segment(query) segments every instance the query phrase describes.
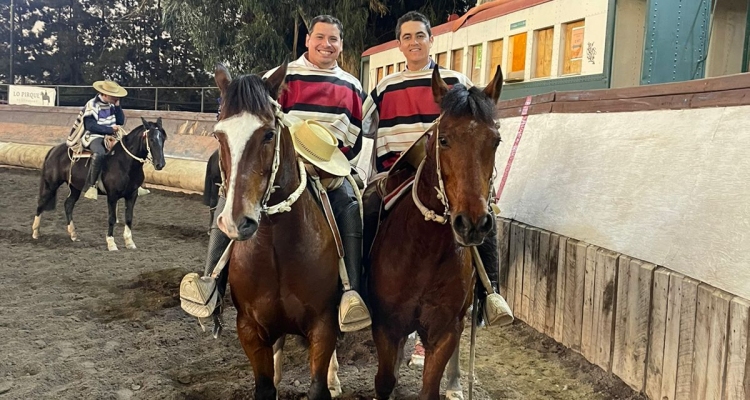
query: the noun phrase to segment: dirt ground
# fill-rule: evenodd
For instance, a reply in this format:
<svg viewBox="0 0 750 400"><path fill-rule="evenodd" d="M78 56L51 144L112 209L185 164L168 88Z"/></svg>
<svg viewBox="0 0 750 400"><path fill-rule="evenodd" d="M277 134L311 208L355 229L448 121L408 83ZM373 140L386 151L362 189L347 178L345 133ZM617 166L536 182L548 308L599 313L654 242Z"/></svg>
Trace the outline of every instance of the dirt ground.
<svg viewBox="0 0 750 400"><path fill-rule="evenodd" d="M106 201L80 200L74 216L81 241L72 243L66 234L62 203L68 191L65 186L59 191L57 210L42 215L41 239L31 239L31 226L37 199L39 171L0 167L0 339L0 399L252 399L252 370L237 340L233 307L224 314L228 325L218 341L201 331L195 320L179 309L178 285L185 272L202 271L207 243L207 209L198 196L158 191L137 200L133 235L138 250L125 250L121 225L116 227L115 236L120 252L106 251ZM475 399L643 399L616 378L592 366L581 357L519 322L508 328L479 330ZM340 376L344 390L343 399L372 399L377 357L369 331L345 336L339 344ZM280 399L301 399L309 384L305 350L293 341L288 341ZM415 399L421 380L421 371L402 366L396 399ZM462 370L468 371L468 340L462 340ZM468 382L464 376L464 392L468 399Z"/></svg>

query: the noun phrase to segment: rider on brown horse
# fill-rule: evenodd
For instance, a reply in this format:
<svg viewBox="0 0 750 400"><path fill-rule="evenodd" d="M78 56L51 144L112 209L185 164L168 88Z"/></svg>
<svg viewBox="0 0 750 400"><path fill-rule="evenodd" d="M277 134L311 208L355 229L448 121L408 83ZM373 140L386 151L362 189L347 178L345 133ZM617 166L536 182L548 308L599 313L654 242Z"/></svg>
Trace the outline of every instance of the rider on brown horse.
<svg viewBox="0 0 750 400"><path fill-rule="evenodd" d="M306 39L307 52L300 58L288 64L286 80L287 90L282 93L278 100L284 113L296 118L315 121L334 134L340 151L351 165L355 165L361 149L362 101L364 94L359 81L337 65L337 59L342 49L343 28L341 22L332 16L324 15L313 18L310 24L310 31ZM355 192L348 180L332 179L333 183L328 193L343 244L345 265L351 288L343 298L340 307L340 329L347 332L363 329L370 325L370 314L358 293L361 287L362 222ZM211 274L230 240L217 228L215 220L211 232L205 275ZM219 295L223 296L227 280L228 269L223 269L217 280ZM222 197L217 204L217 217L224 206L225 201ZM214 313L215 324L219 321L217 317L221 310L219 306ZM214 336L221 330L214 325ZM266 74L266 79L275 69ZM341 174L330 173L336 177Z"/></svg>
<svg viewBox="0 0 750 400"><path fill-rule="evenodd" d="M399 46L406 59L406 69L383 78L364 103L365 121L378 121L378 126L363 126L365 136L374 138L373 155L375 167L379 173L388 171L403 152L431 126L440 114L439 105L431 101L424 101L432 97L431 76L435 63L429 56L434 39L431 32L429 20L421 14L412 10L397 21L396 34ZM495 227L478 248L481 259L494 289L498 290L499 266L497 254L497 232ZM380 199L376 196L367 196L364 200L366 213L364 217L366 229L364 241L366 256L373 239L374 229L369 229L378 225ZM440 68L440 74L447 85L462 84L467 87L474 86L468 78L459 72ZM497 309L503 305L494 302L495 296L487 301L480 302L489 316L502 316L504 312ZM487 299L488 293L482 289L478 294L481 300Z"/></svg>

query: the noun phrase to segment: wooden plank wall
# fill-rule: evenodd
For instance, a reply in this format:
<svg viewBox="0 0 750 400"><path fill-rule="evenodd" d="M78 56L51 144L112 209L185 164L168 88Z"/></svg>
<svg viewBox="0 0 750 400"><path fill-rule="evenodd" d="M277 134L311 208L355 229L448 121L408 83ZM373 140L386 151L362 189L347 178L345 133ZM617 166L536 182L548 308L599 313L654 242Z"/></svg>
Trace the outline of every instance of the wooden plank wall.
<svg viewBox="0 0 750 400"><path fill-rule="evenodd" d="M500 258L500 288L517 318L582 355L592 363L617 376L634 389L655 400L750 400L750 300L741 298L665 268L580 241L515 221L498 218L498 247Z"/></svg>

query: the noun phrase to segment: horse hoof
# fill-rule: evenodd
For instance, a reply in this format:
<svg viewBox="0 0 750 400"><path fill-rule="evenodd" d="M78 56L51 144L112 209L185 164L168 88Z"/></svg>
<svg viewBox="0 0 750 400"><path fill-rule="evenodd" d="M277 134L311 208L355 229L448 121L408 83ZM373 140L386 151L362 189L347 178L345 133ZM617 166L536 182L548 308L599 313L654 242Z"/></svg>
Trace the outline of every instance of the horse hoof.
<svg viewBox="0 0 750 400"><path fill-rule="evenodd" d="M34 239L38 239L40 235L39 236L39 232L40 231L36 230L32 232L32 238Z"/></svg>
<svg viewBox="0 0 750 400"><path fill-rule="evenodd" d="M445 399L448 400L464 400L463 392L459 391L455 391L447 390L446 393Z"/></svg>
<svg viewBox="0 0 750 400"><path fill-rule="evenodd" d="M137 249L136 245L133 243L127 243L126 246L127 249Z"/></svg>
<svg viewBox="0 0 750 400"><path fill-rule="evenodd" d="M118 249L113 236L112 238L111 236L106 238L107 243L107 247L109 251L117 251Z"/></svg>
<svg viewBox="0 0 750 400"><path fill-rule="evenodd" d="M71 241L75 242L79 242L80 240L77 236L75 237L71 237Z"/></svg>
<svg viewBox="0 0 750 400"><path fill-rule="evenodd" d="M330 387L328 388L332 398L337 398L341 396L342 392L341 384L338 381L336 384L328 386Z"/></svg>
<svg viewBox="0 0 750 400"><path fill-rule="evenodd" d="M342 392L342 391L340 387L338 388L329 388L329 392L330 392L332 398L337 398L341 396Z"/></svg>

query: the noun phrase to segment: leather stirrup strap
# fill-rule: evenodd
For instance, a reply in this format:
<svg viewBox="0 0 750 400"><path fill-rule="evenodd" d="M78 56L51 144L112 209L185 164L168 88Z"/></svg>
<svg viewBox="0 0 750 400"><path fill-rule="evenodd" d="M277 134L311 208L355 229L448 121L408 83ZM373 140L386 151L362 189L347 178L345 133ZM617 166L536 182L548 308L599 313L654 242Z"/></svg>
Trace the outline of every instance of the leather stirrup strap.
<svg viewBox="0 0 750 400"><path fill-rule="evenodd" d="M334 215L326 189L322 185L319 177L314 167L309 164L305 164L305 166L308 176L312 178L314 182L323 206L324 214L333 234L337 249L339 258L344 258L344 253L343 244L335 219Z"/></svg>

